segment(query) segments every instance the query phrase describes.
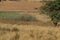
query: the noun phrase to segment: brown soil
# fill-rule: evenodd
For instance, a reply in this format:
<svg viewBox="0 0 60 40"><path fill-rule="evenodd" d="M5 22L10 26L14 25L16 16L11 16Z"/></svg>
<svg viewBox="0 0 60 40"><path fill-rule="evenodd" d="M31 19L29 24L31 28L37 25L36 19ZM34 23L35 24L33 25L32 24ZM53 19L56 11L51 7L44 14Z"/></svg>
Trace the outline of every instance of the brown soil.
<svg viewBox="0 0 60 40"><path fill-rule="evenodd" d="M26 11L24 12L28 11L32 11L30 12L34 11L38 11L35 9L40 7L45 3L41 2L20 2L16 1L18 2L14 1L3 1L5 2L0 2L0 11Z"/></svg>

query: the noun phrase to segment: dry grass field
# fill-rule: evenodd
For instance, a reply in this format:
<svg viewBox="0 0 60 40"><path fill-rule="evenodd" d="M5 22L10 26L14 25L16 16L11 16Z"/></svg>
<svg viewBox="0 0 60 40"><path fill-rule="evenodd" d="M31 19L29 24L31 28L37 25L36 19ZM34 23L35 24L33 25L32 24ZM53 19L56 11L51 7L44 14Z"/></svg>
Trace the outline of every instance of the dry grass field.
<svg viewBox="0 0 60 40"><path fill-rule="evenodd" d="M19 22L12 21L0 20L0 40L60 40L60 27L54 27L50 21L50 20L46 15L42 16L44 15L42 14L39 15L39 13L35 14L37 13L29 13L29 15L31 15L35 17L40 21L36 22L32 22L34 21L30 22L25 22L19 21L21 22L17 21Z"/></svg>
<svg viewBox="0 0 60 40"><path fill-rule="evenodd" d="M22 25L12 24L5 24L7 23L3 24L5 23L0 23L0 40L60 40L60 27L55 27L51 26L53 27L49 26L43 26L31 25L24 25L20 24Z"/></svg>
<svg viewBox="0 0 60 40"><path fill-rule="evenodd" d="M39 3L35 2L33 3L33 2L28 2L28 4L24 2L22 3L22 2L14 2L14 3L13 2L2 2L0 3L0 12L2 10L2 11L7 11L7 10L16 10L17 11L17 10L24 10L25 12L24 14L28 14L34 16L36 19L40 21L35 22L32 21L32 22L26 22L26 21L18 21L17 22L13 20L13 21L12 20L0 20L0 40L60 40L60 27L58 27L59 25L57 27L54 27L54 25L51 23L50 18L47 16L39 13L35 13L35 12L34 13L26 12L28 10L28 11L35 11L35 9L36 7L40 7L43 4L39 2ZM6 18L4 16L8 16L6 17L7 19L9 19L9 18L11 19L13 17L13 18L19 18L21 15L19 17L14 14L13 14L13 16L11 17L11 14L10 15L6 15L6 14L0 14L0 19L2 18L2 19ZM16 16L14 17L14 15ZM31 5L31 4L33 4ZM12 5L10 6L10 5ZM23 3L24 3L24 4ZM35 4L35 5L34 4ZM26 11L25 10L26 10ZM20 20L20 19L19 20ZM30 20L31 20L31 19Z"/></svg>

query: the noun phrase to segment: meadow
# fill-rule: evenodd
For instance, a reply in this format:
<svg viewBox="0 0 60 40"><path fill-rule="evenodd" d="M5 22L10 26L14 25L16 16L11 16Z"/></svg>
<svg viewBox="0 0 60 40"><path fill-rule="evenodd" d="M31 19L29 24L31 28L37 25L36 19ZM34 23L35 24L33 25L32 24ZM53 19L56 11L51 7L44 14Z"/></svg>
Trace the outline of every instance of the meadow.
<svg viewBox="0 0 60 40"><path fill-rule="evenodd" d="M9 24L0 23L0 40L60 40L60 27L55 27L47 26L49 27L45 26L46 27L41 26L31 25L26 25L20 24L22 25L13 24L15 25Z"/></svg>
<svg viewBox="0 0 60 40"><path fill-rule="evenodd" d="M40 15L38 13L35 13L36 14L20 13L20 12L0 12L0 19L1 21L0 21L0 40L60 40L60 27L54 27L53 24L50 22L50 19L46 15L42 16L42 14ZM22 21L22 20L24 20ZM13 22L13 21L15 21ZM27 15L26 15L27 14ZM24 17L23 16L24 16ZM23 19L22 19L23 18ZM45 19L44 18L45 18ZM49 19L49 20L48 20ZM6 22L5 21L6 21ZM17 22L17 23L16 23Z"/></svg>

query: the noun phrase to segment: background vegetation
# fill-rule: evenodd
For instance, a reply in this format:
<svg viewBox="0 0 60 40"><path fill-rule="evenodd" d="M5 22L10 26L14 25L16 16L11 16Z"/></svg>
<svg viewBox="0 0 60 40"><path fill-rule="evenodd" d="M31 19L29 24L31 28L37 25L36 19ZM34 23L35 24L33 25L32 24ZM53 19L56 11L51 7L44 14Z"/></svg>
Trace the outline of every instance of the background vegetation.
<svg viewBox="0 0 60 40"><path fill-rule="evenodd" d="M9 20L20 21L37 21L37 19L31 15L27 14L25 14L18 12L2 12L1 10L0 15L0 20Z"/></svg>
<svg viewBox="0 0 60 40"><path fill-rule="evenodd" d="M46 4L40 8L40 11L44 14L48 15L51 19L51 20L56 27L59 21L60 23L60 1L58 0L54 1L52 1L46 2Z"/></svg>

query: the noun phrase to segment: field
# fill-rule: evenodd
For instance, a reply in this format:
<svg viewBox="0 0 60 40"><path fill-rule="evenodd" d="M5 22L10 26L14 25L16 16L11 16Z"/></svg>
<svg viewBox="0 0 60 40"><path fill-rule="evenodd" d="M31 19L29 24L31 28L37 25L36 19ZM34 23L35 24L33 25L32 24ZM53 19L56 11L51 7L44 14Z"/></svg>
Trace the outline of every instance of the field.
<svg viewBox="0 0 60 40"><path fill-rule="evenodd" d="M48 26L43 26L45 27L41 26L31 25L24 25L20 24L22 25L12 24L8 24L0 23L0 40L60 40L60 30L59 32L60 28L60 27L55 27L51 26L53 27L50 26L46 27Z"/></svg>
<svg viewBox="0 0 60 40"><path fill-rule="evenodd" d="M18 1L3 1L1 2L0 3L0 11L21 11L25 12L30 11L28 12L33 12L38 11L34 8L38 8L43 5L42 2L26 2L22 1L24 2Z"/></svg>
<svg viewBox="0 0 60 40"><path fill-rule="evenodd" d="M17 2L13 1L15 2L10 1L6 2L8 1L2 1L4 2L0 2L0 40L60 40L60 25L59 25L56 27L54 26L50 20L51 19L47 16L38 12L36 9L37 8L41 7L43 4L43 2ZM13 11L19 11L17 12L12 12ZM10 10L11 12L9 12ZM8 12L7 13L7 11L8 11Z"/></svg>
<svg viewBox="0 0 60 40"><path fill-rule="evenodd" d="M39 13L29 13L29 14L28 13L23 13L23 14L27 14L27 15L24 15L24 18L29 18L29 21L27 19L24 19L24 20L23 19L21 20L21 18L22 16L20 12L0 12L0 40L60 40L60 28L59 25L57 27L54 27L54 25L51 23L50 18L47 16ZM31 20L32 17L34 20ZM10 13L9 16L8 13ZM29 15L29 17L26 16ZM17 17L16 15L18 15ZM12 16L12 15L14 15ZM14 18L16 18L14 19ZM38 19L36 20L36 19ZM18 20L20 20L18 21ZM17 13L17 14L16 13ZM31 17L31 18L30 17ZM17 18L18 18L18 19ZM17 19L17 20L16 19ZM23 20L23 21L22 21ZM34 21L35 20L35 21ZM38 21L37 21L38 20Z"/></svg>

